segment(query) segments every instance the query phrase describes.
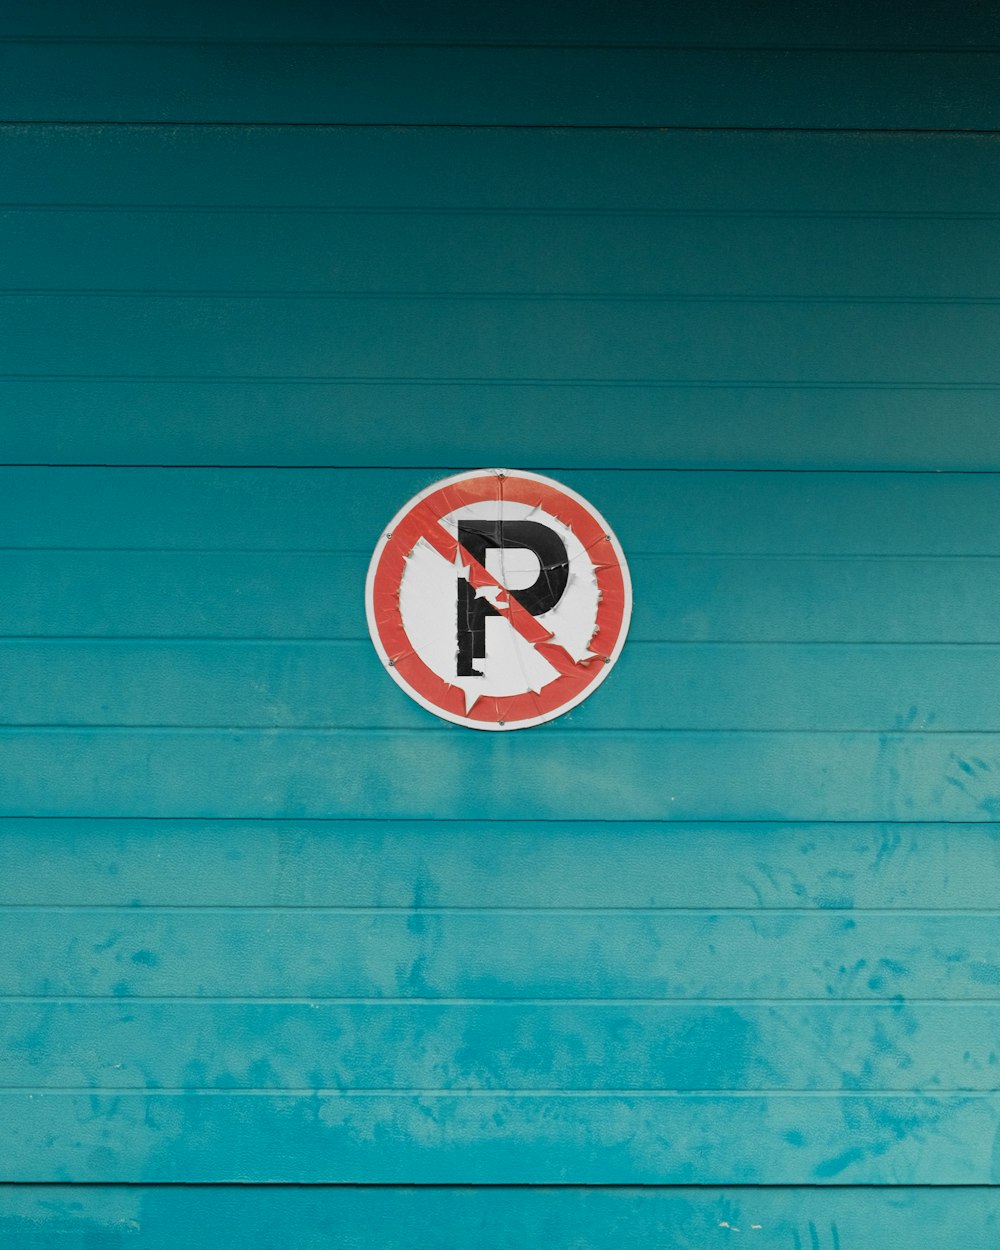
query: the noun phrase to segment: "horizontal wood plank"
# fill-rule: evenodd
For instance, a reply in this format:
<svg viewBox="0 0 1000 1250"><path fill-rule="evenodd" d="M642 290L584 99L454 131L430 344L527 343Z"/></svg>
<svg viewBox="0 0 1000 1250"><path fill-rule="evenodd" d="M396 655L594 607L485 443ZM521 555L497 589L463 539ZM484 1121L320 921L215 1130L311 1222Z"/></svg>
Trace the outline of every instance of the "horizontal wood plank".
<svg viewBox="0 0 1000 1250"><path fill-rule="evenodd" d="M84 816L456 819L472 811L497 819L643 820L974 821L994 819L1000 808L1000 741L995 735L910 732L893 734L644 732L636 734L538 727L529 733L474 733L454 727L415 735L407 731L20 729L0 731L0 772L8 778L0 797L0 816Z"/></svg>
<svg viewBox="0 0 1000 1250"><path fill-rule="evenodd" d="M875 645L634 643L625 650L610 681L560 723L587 729L834 731L1000 731L1000 712L993 692L1000 686L1000 648L995 645ZM6 725L430 729L441 725L389 681L371 643L90 641L53 639L47 642L0 640L0 719Z"/></svg>
<svg viewBox="0 0 1000 1250"><path fill-rule="evenodd" d="M0 261L4 290L262 293L364 293L801 298L953 300L994 299L1000 279L997 217L797 215L793 212L741 213L734 209L684 214L501 211L337 210L81 208L70 205L0 210Z"/></svg>
<svg viewBox="0 0 1000 1250"><path fill-rule="evenodd" d="M615 471L574 469L559 471L559 480L588 499L608 520L628 554L785 555L1000 556L1000 474L720 472ZM111 548L206 551L369 552L397 508L445 474L448 469L281 469L113 468L50 467L0 467L0 548Z"/></svg>
<svg viewBox="0 0 1000 1250"><path fill-rule="evenodd" d="M37 1003L5 1002L0 1015L0 1087L123 1090L514 1090L875 1091L918 1092L995 1090L997 1005L969 1003L869 1004L476 1004L207 1003L114 1001L110 1002Z"/></svg>
<svg viewBox="0 0 1000 1250"><path fill-rule="evenodd" d="M55 41L0 42L0 115L5 121L192 122L401 125L528 125L983 130L996 127L1000 114L992 86L1000 61L995 50L724 49L651 47L371 45L231 43Z"/></svg>
<svg viewBox="0 0 1000 1250"><path fill-rule="evenodd" d="M0 1092L0 1118L10 1126L2 1177L8 1181L68 1180L78 1182L207 1182L548 1184L984 1184L993 1181L992 1144L1000 1123L1000 1099L996 1095L910 1096L837 1095L743 1096L567 1095L307 1095L21 1092Z"/></svg>
<svg viewBox="0 0 1000 1250"><path fill-rule="evenodd" d="M933 47L991 46L1000 40L997 18L991 6L971 0L956 3L928 0L905 11L876 9L854 0L826 11L801 0L785 0L749 10L734 0L675 0L669 5L632 0L614 5L554 0L539 10L526 10L521 3L500 0L486 8L473 8L447 0L431 0L416 11L403 0L386 0L364 5L316 5L304 0L286 0L278 10L268 3L198 5L194 0L176 0L168 7L146 1L106 0L98 11L84 15L67 0L40 0L29 9L9 5L3 10L2 31L7 38L51 39L55 38L254 41L277 39L296 41L527 43L695 44L730 47L776 44L780 46Z"/></svg>
<svg viewBox="0 0 1000 1250"><path fill-rule="evenodd" d="M452 467L517 464L541 470L657 468L1000 472L1000 452L995 438L996 386L793 383L513 383L394 381L338 382L295 379L266 381L91 378L0 379L0 448L6 464L225 465ZM373 447L371 431L391 427L394 437Z"/></svg>
<svg viewBox="0 0 1000 1250"><path fill-rule="evenodd" d="M0 912L0 938L8 963L0 993L20 997L148 997L346 999L832 999L892 1000L898 997L995 1000L1000 976L996 955L1000 916L987 914L784 911L620 911L403 909L399 912L324 909L100 909L84 907L73 909L16 908Z"/></svg>
<svg viewBox="0 0 1000 1250"><path fill-rule="evenodd" d="M39 1250L57 1240L62 1250L91 1250L100 1240L124 1237L138 1250L173 1250L181 1237L189 1250L215 1250L233 1240L282 1245L293 1233L297 1250L357 1250L375 1243L387 1250L459 1250L475 1243L496 1250L520 1250L539 1244L558 1250L610 1250L621 1245L666 1242L675 1250L729 1250L736 1234L759 1235L760 1243L834 1250L867 1244L875 1235L882 1250L954 1250L954 1245L988 1246L996 1229L996 1193L990 1188L950 1187L766 1187L721 1189L710 1187L459 1187L400 1188L267 1186L92 1186L78 1185L0 1186L0 1231L16 1246Z"/></svg>
<svg viewBox="0 0 1000 1250"><path fill-rule="evenodd" d="M465 816L446 822L0 818L0 903L4 906L195 906L397 908L444 907L597 908L991 909L1000 891L1000 824L925 824L637 823L490 821Z"/></svg>
<svg viewBox="0 0 1000 1250"><path fill-rule="evenodd" d="M530 209L671 212L863 213L997 215L993 162L1000 140L996 135L940 135L872 134L847 140L836 134L790 132L756 133L474 128L211 126L181 128L132 126L0 124L0 156L4 205L108 205L163 208L196 206L308 208L428 208L452 213L471 209Z"/></svg>
<svg viewBox="0 0 1000 1250"><path fill-rule="evenodd" d="M533 299L381 297L265 298L248 296L10 295L0 298L6 333L0 344L0 369L11 375L80 377L358 380L611 383L648 382L991 386L1000 383L994 346L1000 326L1000 305L799 301Z"/></svg>
<svg viewBox="0 0 1000 1250"><path fill-rule="evenodd" d="M168 638L368 640L363 591L370 555L333 552L197 552L0 550L0 576L6 592L0 599L0 635L11 637ZM883 643L995 643L1000 586L1000 558L959 558L648 556L628 556L634 594L630 642Z"/></svg>

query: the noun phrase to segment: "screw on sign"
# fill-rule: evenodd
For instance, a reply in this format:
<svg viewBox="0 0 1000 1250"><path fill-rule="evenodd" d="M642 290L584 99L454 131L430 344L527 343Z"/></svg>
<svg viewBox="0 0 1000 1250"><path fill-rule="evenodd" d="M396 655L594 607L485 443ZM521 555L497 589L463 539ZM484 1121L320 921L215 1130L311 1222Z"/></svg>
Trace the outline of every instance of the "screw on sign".
<svg viewBox="0 0 1000 1250"><path fill-rule="evenodd" d="M366 585L367 618L373 643L394 680L420 705L448 721L483 730L510 730L544 723L577 705L599 685L621 653L631 615L631 584L623 551L601 515L576 493L548 478L521 471L484 469L444 479L414 497L391 521L373 554Z"/></svg>

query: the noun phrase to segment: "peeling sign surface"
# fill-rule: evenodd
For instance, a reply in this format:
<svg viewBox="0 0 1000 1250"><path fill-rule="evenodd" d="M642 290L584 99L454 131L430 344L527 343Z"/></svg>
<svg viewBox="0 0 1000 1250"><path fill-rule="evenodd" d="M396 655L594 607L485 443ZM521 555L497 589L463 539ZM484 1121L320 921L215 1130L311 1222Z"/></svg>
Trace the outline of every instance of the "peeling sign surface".
<svg viewBox="0 0 1000 1250"><path fill-rule="evenodd" d="M493 469L462 474L438 483L417 495L394 517L373 555L366 586L366 607L371 638L390 674L407 694L437 716L472 728L495 730L522 728L547 722L578 704L602 682L623 648L631 611L631 584L623 550L603 518L582 497L550 479L530 473Z"/></svg>

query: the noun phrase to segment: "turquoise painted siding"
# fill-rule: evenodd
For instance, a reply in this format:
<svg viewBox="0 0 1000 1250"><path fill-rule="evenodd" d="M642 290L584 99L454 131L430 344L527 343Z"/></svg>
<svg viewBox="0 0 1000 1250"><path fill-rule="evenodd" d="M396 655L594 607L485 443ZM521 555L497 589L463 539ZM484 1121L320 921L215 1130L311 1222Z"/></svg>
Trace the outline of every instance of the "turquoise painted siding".
<svg viewBox="0 0 1000 1250"><path fill-rule="evenodd" d="M996 306L982 299L996 251L995 139L993 135L465 128L104 127L93 125L0 127L0 158L8 204L30 205L36 244L17 255L43 254L49 282L23 272L3 311L27 354L0 383L0 432L12 463L371 465L403 467L504 463L514 450L534 468L847 468L996 470ZM159 288L185 220L202 269L187 278L188 295L164 296ZM609 286L603 248L563 246L563 273L546 262L553 233L582 240L606 230L628 281ZM448 290L448 226L479 242L463 300ZM290 252L304 218L330 238L318 254L305 241L277 299L265 279ZM255 229L241 262L249 295L214 256L219 233L236 239ZM153 287L150 299L119 293L128 240L146 256L129 289ZM66 247L65 205L104 240ZM171 222L168 234L121 233L122 205L135 222ZM539 232L529 265L510 241ZM93 271L69 297L65 277L82 266ZM366 233L353 242L360 209ZM424 299L413 298L421 268Z"/></svg>
<svg viewBox="0 0 1000 1250"><path fill-rule="evenodd" d="M249 42L228 47L224 59L207 56L201 42L82 44L8 41L0 54L3 111L10 120L200 122L207 115L216 121L307 124L335 117L344 124L586 125L904 128L982 130L996 126L1000 113L995 87L1000 52L842 50L473 46L295 45Z"/></svg>
<svg viewBox="0 0 1000 1250"><path fill-rule="evenodd" d="M332 1245L361 1249L375 1244L393 1250L448 1250L457 1245L479 1244L509 1250L540 1244L560 1250L650 1242L690 1250L731 1246L737 1238L799 1250L833 1250L870 1243L873 1228L885 1250L909 1250L913 1246L993 1246L998 1233L994 1194L983 1189L825 1189L821 1196L776 1188L731 1189L707 1193L701 1189L456 1188L359 1189L355 1188L209 1187L191 1190L172 1186L149 1189L45 1186L3 1193L11 1244L38 1250L73 1244L110 1250L136 1245L153 1250L173 1250L179 1228L191 1250L210 1250L252 1239L255 1246L277 1247L287 1244L292 1228L297 1248L323 1250Z"/></svg>
<svg viewBox="0 0 1000 1250"><path fill-rule="evenodd" d="M998 428L997 13L977 3L869 11L869 5L585 4L104 4L97 14L54 1L0 10L0 1240L15 1247L303 1246L724 1246L738 1236L790 1250L991 1247L997 1239L1000 813L1000 444ZM551 472L607 514L628 553L636 594L631 640L609 681L563 720L514 735L479 735L438 722L388 682L366 637L362 590L368 556L388 516L438 476L491 463Z"/></svg>

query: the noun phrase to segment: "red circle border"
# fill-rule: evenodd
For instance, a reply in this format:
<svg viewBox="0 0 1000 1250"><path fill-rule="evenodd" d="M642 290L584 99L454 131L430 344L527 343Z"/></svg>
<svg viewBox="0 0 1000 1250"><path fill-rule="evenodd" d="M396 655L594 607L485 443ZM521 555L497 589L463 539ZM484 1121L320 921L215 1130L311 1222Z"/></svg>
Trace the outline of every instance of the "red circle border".
<svg viewBox="0 0 1000 1250"><path fill-rule="evenodd" d="M453 719L463 723L517 727L518 723L553 718L580 700L613 659L627 621L625 608L630 598L624 561L603 521L552 480L512 473L483 473L450 480L417 499L399 515L374 556L369 581L373 639L396 674L398 683ZM430 524L460 507L489 500L516 502L538 507L571 528L593 562L599 593L598 612L590 647L596 658L577 665L573 672L557 676L540 691L507 696L481 696L467 713L464 689L441 678L419 658L406 634L399 611L399 592L407 557Z"/></svg>

